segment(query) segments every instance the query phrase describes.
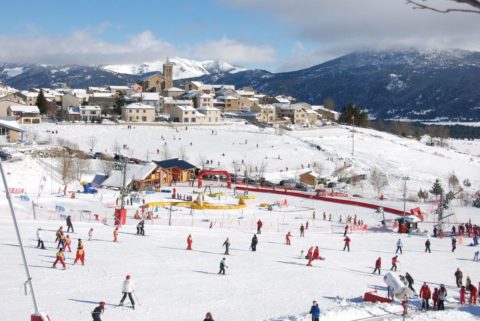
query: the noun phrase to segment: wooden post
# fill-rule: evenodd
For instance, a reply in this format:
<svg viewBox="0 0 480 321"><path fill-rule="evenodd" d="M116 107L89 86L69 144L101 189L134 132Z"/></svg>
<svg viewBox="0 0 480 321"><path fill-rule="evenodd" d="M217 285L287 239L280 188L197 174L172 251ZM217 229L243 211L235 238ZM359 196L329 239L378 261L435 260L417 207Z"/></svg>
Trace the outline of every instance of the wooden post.
<svg viewBox="0 0 480 321"><path fill-rule="evenodd" d="M34 201L32 199L32 206L33 212L34 220L36 220L36 216L35 207Z"/></svg>

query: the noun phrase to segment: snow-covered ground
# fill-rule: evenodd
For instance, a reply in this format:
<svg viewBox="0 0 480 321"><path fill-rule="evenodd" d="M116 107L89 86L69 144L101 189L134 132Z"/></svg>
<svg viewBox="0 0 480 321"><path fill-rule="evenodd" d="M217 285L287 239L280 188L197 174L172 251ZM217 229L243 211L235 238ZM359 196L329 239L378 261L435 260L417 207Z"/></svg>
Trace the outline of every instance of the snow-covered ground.
<svg viewBox="0 0 480 321"><path fill-rule="evenodd" d="M384 269L388 269L395 250L395 242L401 237L406 249L400 257L399 274L409 273L414 277L417 290L425 280L433 288L444 282L449 292L449 305L446 311L413 314L408 320L480 320L480 309L476 307L459 307L453 274L457 266L477 284L480 280L477 263L472 261L474 249L468 246L470 239L465 239L456 252L451 254L449 239L432 239L432 254L424 253L425 235L400 236L392 231L378 228L381 216L368 209L298 198L258 193L255 199L247 200L247 209L204 211L173 207L170 227L168 207L155 209L153 222L147 221L145 238L135 235L135 221L132 217L140 204L127 206L128 216L127 225L120 230L120 243L112 243L112 212L119 191L102 190L96 195L77 194L75 199L57 194L61 188L54 160L26 157L21 161L5 163L9 187L24 188L31 201L23 201L15 194L13 198L40 307L56 321L89 320L91 311L100 299L108 302L103 320L133 321L176 320L201 320L207 311L212 311L215 320L256 321L301 321L311 319L307 313L312 300L317 300L322 310L321 320L354 320L401 310L398 302L390 305L362 303L363 293L377 288L380 294L385 294L385 285L381 276L371 274L375 259L381 255ZM467 176L477 188L480 183L479 158L366 129L358 129L355 135L355 156L351 156L351 132L341 127L287 133L281 136L252 127L236 124L228 126L178 128L140 126L128 131L125 126L73 125L59 126L45 124L27 128L38 131L41 139L67 138L88 151L88 137L93 134L99 139L94 151L111 152L115 141L129 145L128 156L161 160L165 140L172 156L178 156L183 145L191 162L196 163L201 155L231 170L233 160L256 165L267 157L267 174L277 179L320 161L325 176L346 162L352 163L355 172L367 171L374 165L388 173L391 181L384 204L396 208L403 208L399 177L409 175L409 192L416 193L419 187L430 187L434 177L445 179L453 170L461 180ZM0 245L2 284L0 288L1 310L12 321L26 320L32 311L31 299L23 294L24 271L6 199L0 198ZM72 265L74 253L67 253L67 271L50 269L55 255L55 230L65 223L54 210L58 204L74 219L73 252L78 238L86 239L88 230L94 227L94 239L86 242L86 266ZM356 215L371 227L368 232L352 232L351 252L343 252L343 223L338 223L339 216ZM115 307L121 297L121 284L126 274L132 274L139 303L136 310ZM480 224L479 209L455 206L451 222L464 222L471 218L473 224ZM325 260L315 262L308 268L299 253L316 244ZM219 262L223 256L223 243L228 236L232 245L227 261L229 268L225 277L217 275ZM265 222L256 252L248 251L258 218ZM36 249L35 232L39 226L45 230L47 251ZM169 192L143 195L147 202L169 200ZM257 206L262 203L273 203L287 199L288 205L267 211ZM219 200L207 198L210 202L231 203L237 202L228 190ZM309 227L304 238L299 238L299 225L308 221ZM187 234L193 235L193 251L185 251ZM427 212L434 204L407 203L407 209L419 205ZM190 195L195 188L177 186L178 193ZM289 231L293 233L292 246L285 245L285 235ZM106 219L107 225L94 221L94 213ZM332 215L332 222L322 220L322 212ZM421 223L420 230L431 230L431 223ZM215 183L205 182L213 185L213 191L226 191ZM36 203L36 221L33 217L31 199ZM80 188L78 182L68 185L74 191ZM83 179L91 177L95 170L93 161L91 171ZM373 193L365 183L365 195ZM418 307L418 299L413 299L410 305ZM47 130L58 130L58 134L48 134Z"/></svg>

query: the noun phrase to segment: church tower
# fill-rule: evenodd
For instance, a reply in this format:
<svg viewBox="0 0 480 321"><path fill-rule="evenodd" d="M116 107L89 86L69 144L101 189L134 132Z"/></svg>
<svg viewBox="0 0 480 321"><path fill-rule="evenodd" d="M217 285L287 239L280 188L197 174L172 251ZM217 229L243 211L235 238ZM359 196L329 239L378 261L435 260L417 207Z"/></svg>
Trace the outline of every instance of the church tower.
<svg viewBox="0 0 480 321"><path fill-rule="evenodd" d="M170 62L168 58L167 61L164 65L163 63L163 73L165 84L165 89L172 88L173 86L173 63Z"/></svg>

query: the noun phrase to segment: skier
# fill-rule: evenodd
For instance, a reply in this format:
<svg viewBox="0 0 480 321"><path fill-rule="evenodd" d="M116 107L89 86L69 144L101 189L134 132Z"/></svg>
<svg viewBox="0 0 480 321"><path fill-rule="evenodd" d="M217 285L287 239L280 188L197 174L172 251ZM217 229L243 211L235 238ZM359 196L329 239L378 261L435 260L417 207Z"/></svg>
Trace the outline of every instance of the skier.
<svg viewBox="0 0 480 321"><path fill-rule="evenodd" d="M377 257L379 258L375 261L375 268L373 272L371 273L374 274L377 270L379 275L380 275L381 271L381 257Z"/></svg>
<svg viewBox="0 0 480 321"><path fill-rule="evenodd" d="M313 257L313 251L314 249L312 245L307 252L307 254L306 258L308 259L312 259Z"/></svg>
<svg viewBox="0 0 480 321"><path fill-rule="evenodd" d="M42 232L42 229L40 228L38 228L36 232L37 240L37 248L45 249Z"/></svg>
<svg viewBox="0 0 480 321"><path fill-rule="evenodd" d="M450 251L454 252L456 249L456 245L457 241L455 237L452 237L451 242L452 250Z"/></svg>
<svg viewBox="0 0 480 321"><path fill-rule="evenodd" d="M59 238L58 245L57 244L57 249L61 248L63 249L65 245L65 242L66 238L64 234L62 233L64 232L62 232Z"/></svg>
<svg viewBox="0 0 480 321"><path fill-rule="evenodd" d="M145 221L142 219L137 225L137 233L135 234L139 235L143 235L144 236L145 234L144 229L144 225Z"/></svg>
<svg viewBox="0 0 480 321"><path fill-rule="evenodd" d="M480 251L476 250L478 251L474 252L474 256L473 261L477 262L479 261Z"/></svg>
<svg viewBox="0 0 480 321"><path fill-rule="evenodd" d="M454 273L456 281L456 284L459 289L462 285L463 273L458 267L455 273Z"/></svg>
<svg viewBox="0 0 480 321"><path fill-rule="evenodd" d="M258 239L255 233L253 237L252 237L250 249L253 251L256 251L256 247L258 243Z"/></svg>
<svg viewBox="0 0 480 321"><path fill-rule="evenodd" d="M229 251L230 243L228 236L226 240L223 244L224 247L225 245L225 251L224 255L229 255Z"/></svg>
<svg viewBox="0 0 480 321"><path fill-rule="evenodd" d="M84 266L85 255L83 243L81 239L79 239L78 242L77 246L76 257L74 261L74 266L79 260Z"/></svg>
<svg viewBox="0 0 480 321"><path fill-rule="evenodd" d="M396 244L397 248L396 249L396 253L395 251L396 255L400 250L400 254L403 254L402 247L403 249L403 244L401 240L402 239L398 239L397 243Z"/></svg>
<svg viewBox="0 0 480 321"><path fill-rule="evenodd" d="M71 228L71 232L74 233L74 230L72 222L71 217L69 214L66 219L67 229L67 233L69 233Z"/></svg>
<svg viewBox="0 0 480 321"><path fill-rule="evenodd" d="M225 269L229 267L226 264L226 259L225 257L221 260L220 265L220 272L219 270L218 274L222 274L225 275Z"/></svg>
<svg viewBox="0 0 480 321"><path fill-rule="evenodd" d="M403 307L403 314L401 315L406 316L408 314L407 309L408 304L408 300L406 295L405 294L401 303L402 309Z"/></svg>
<svg viewBox="0 0 480 321"><path fill-rule="evenodd" d="M441 284L438 293L438 310L444 310L444 302L447 296L447 291L444 285L445 284Z"/></svg>
<svg viewBox="0 0 480 321"><path fill-rule="evenodd" d="M305 230L308 230L309 224L308 219L305 224Z"/></svg>
<svg viewBox="0 0 480 321"><path fill-rule="evenodd" d="M99 306L98 306L93 310L91 314L93 319L93 321L101 321L101 320L100 316L102 315L104 311L105 303L106 302L102 301L100 303L99 301Z"/></svg>
<svg viewBox="0 0 480 321"><path fill-rule="evenodd" d="M435 237L436 239L438 232L438 230L436 226L435 226L433 230L433 237Z"/></svg>
<svg viewBox="0 0 480 321"><path fill-rule="evenodd" d="M342 236L346 237L347 235L347 234L349 227L347 224L344 229L344 235Z"/></svg>
<svg viewBox="0 0 480 321"><path fill-rule="evenodd" d="M398 257L397 255L393 257L392 260L392 266L390 270L393 271L397 271L397 264L399 261L398 262Z"/></svg>
<svg viewBox="0 0 480 321"><path fill-rule="evenodd" d="M59 261L62 265L64 270L66 269L66 265L64 259L65 261L63 250L63 248L61 248L57 251L56 255L56 259L55 262L54 262L52 267L55 268L56 268L56 265Z"/></svg>
<svg viewBox="0 0 480 321"><path fill-rule="evenodd" d="M123 283L122 290L123 296L119 304L121 307L128 294L128 296L132 305L132 308L135 309L135 303L132 294L135 291L134 288L133 282L131 280L131 276L129 275L127 275L125 280Z"/></svg>
<svg viewBox="0 0 480 321"><path fill-rule="evenodd" d="M465 286L462 286L459 293L460 304L463 305L467 304L466 303L466 299L465 298L466 294L466 290Z"/></svg>
<svg viewBox="0 0 480 321"><path fill-rule="evenodd" d="M347 235L344 239L344 246L343 251L345 251L345 249L349 249L347 250L350 251L350 244L351 240Z"/></svg>
<svg viewBox="0 0 480 321"><path fill-rule="evenodd" d="M469 276L467 276L465 284L466 289L470 289L471 284L472 284L471 280Z"/></svg>
<svg viewBox="0 0 480 321"><path fill-rule="evenodd" d="M320 313L320 309L317 302L315 301L313 301L312 306L309 313L310 314L312 315L312 321L319 321Z"/></svg>
<svg viewBox="0 0 480 321"><path fill-rule="evenodd" d="M257 222L257 234L261 234L261 229L263 226L263 222L259 219Z"/></svg>
<svg viewBox="0 0 480 321"><path fill-rule="evenodd" d="M304 237L304 234L305 228L303 224L303 222L300 227L300 237Z"/></svg>
<svg viewBox="0 0 480 321"><path fill-rule="evenodd" d="M290 231L286 234L285 239L286 237L286 245L291 245L290 238L291 238L291 234Z"/></svg>
<svg viewBox="0 0 480 321"><path fill-rule="evenodd" d="M193 242L191 234L189 234L187 238L187 246L186 250L192 250L192 242Z"/></svg>
<svg viewBox="0 0 480 321"><path fill-rule="evenodd" d="M433 307L434 309L438 309L439 293L438 288L434 288L434 291L432 297L433 303Z"/></svg>
<svg viewBox="0 0 480 321"><path fill-rule="evenodd" d="M90 241L93 235L93 228L91 228L88 233L88 238L89 236L88 240Z"/></svg>
<svg viewBox="0 0 480 321"><path fill-rule="evenodd" d="M118 233L119 235L118 230L118 226L116 226L114 230L113 235L114 239L113 242L118 242Z"/></svg>
<svg viewBox="0 0 480 321"><path fill-rule="evenodd" d="M425 254L428 250L428 253L431 253L431 251L430 247L431 243L429 239L427 239L425 243Z"/></svg>
<svg viewBox="0 0 480 321"><path fill-rule="evenodd" d="M422 310L429 310L429 300L431 296L431 291L429 287L425 281L420 290L420 296L422 300Z"/></svg>
<svg viewBox="0 0 480 321"><path fill-rule="evenodd" d="M207 312L204 320L202 321L214 321L212 314L209 312Z"/></svg>
<svg viewBox="0 0 480 321"><path fill-rule="evenodd" d="M319 260L320 256L319 255L319 250L318 246L316 246L313 253L313 260Z"/></svg>
<svg viewBox="0 0 480 321"><path fill-rule="evenodd" d="M477 304L477 298L478 290L472 283L470 286L470 293L469 304Z"/></svg>
<svg viewBox="0 0 480 321"><path fill-rule="evenodd" d="M413 288L414 280L412 276L407 272L406 271L405 278L406 279L408 283L408 287L415 293L415 289Z"/></svg>
<svg viewBox="0 0 480 321"><path fill-rule="evenodd" d="M64 249L66 252L67 248L70 253L71 251L71 240L68 234L65 239L65 242Z"/></svg>

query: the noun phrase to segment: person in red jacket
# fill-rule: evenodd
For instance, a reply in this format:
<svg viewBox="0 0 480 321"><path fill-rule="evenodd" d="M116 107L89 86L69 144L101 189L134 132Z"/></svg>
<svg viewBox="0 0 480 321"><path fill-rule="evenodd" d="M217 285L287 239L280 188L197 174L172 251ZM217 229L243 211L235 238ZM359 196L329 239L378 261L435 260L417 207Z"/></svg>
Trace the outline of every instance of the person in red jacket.
<svg viewBox="0 0 480 321"><path fill-rule="evenodd" d="M286 237L286 245L291 245L290 238L291 238L291 234L290 231L286 234L285 239Z"/></svg>
<svg viewBox="0 0 480 321"><path fill-rule="evenodd" d="M397 255L393 257L392 260L392 266L390 270L392 271L394 271L392 270L397 271L397 264L399 261L398 262L398 257Z"/></svg>
<svg viewBox="0 0 480 321"><path fill-rule="evenodd" d="M403 308L403 316L407 315L408 314L407 310L408 300L406 295L405 294L401 303L401 304Z"/></svg>
<svg viewBox="0 0 480 321"><path fill-rule="evenodd" d="M438 309L439 294L438 289L439 288L434 288L434 291L432 297L433 303L433 307L434 309Z"/></svg>
<svg viewBox="0 0 480 321"><path fill-rule="evenodd" d="M429 287L425 281L424 283L420 289L420 296L422 300L422 310L429 310L429 300L431 297L431 291Z"/></svg>
<svg viewBox="0 0 480 321"><path fill-rule="evenodd" d="M257 234L261 234L261 229L263 226L263 222L259 219L257 222Z"/></svg>
<svg viewBox="0 0 480 321"><path fill-rule="evenodd" d="M460 303L461 305L465 305L466 303L466 290L465 286L462 286L459 293Z"/></svg>
<svg viewBox="0 0 480 321"><path fill-rule="evenodd" d="M67 236L66 234L64 249L64 251L67 251L67 248L70 253L71 251L71 239L68 234Z"/></svg>
<svg viewBox="0 0 480 321"><path fill-rule="evenodd" d="M318 260L320 258L319 254L319 250L318 246L316 246L313 253L313 260Z"/></svg>
<svg viewBox="0 0 480 321"><path fill-rule="evenodd" d="M314 246L310 247L307 253L307 259L311 260L313 257L313 247Z"/></svg>
<svg viewBox="0 0 480 321"><path fill-rule="evenodd" d="M373 272L371 273L374 274L377 270L379 275L380 275L381 271L381 257L378 257L378 258L375 263L375 268Z"/></svg>
<svg viewBox="0 0 480 321"><path fill-rule="evenodd" d="M191 234L189 234L187 238L187 249L185 250L192 250L192 242L193 242Z"/></svg>
<svg viewBox="0 0 480 321"><path fill-rule="evenodd" d="M79 239L78 242L76 254L76 257L74 261L74 265L79 261L84 265L85 254L84 249L83 243L81 239Z"/></svg>
<svg viewBox="0 0 480 321"><path fill-rule="evenodd" d="M56 254L56 258L55 262L54 262L52 267L55 268L56 268L56 265L59 261L62 265L64 270L65 268L66 270L66 265L64 259L65 261L63 250L61 247Z"/></svg>
<svg viewBox="0 0 480 321"><path fill-rule="evenodd" d="M344 252L347 248L349 252L350 250L350 244L351 240L347 235L344 239L344 246L343 250Z"/></svg>
<svg viewBox="0 0 480 321"><path fill-rule="evenodd" d="M472 283L470 286L470 296L469 303L472 304L477 304L477 298L478 290Z"/></svg>

